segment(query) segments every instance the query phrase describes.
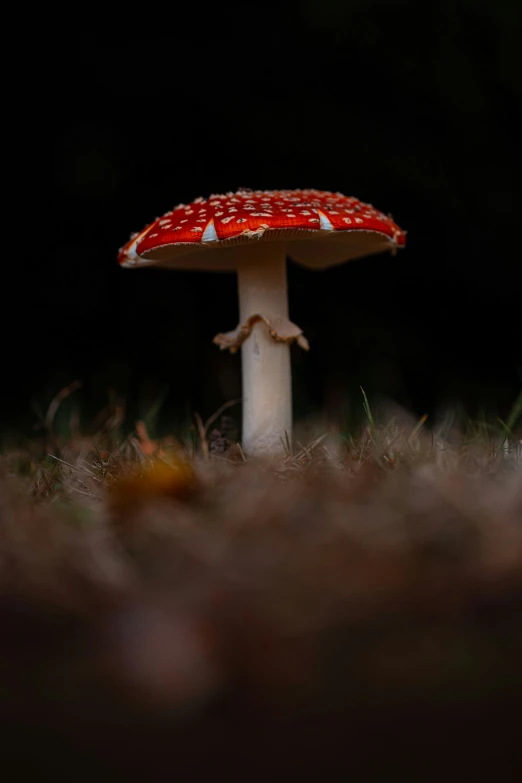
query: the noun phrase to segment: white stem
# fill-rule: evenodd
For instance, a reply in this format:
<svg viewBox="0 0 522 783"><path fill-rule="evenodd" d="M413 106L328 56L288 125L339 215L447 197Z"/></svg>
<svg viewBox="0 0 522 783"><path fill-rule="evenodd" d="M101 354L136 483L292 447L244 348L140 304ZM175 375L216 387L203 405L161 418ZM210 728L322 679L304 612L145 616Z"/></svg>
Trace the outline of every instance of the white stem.
<svg viewBox="0 0 522 783"><path fill-rule="evenodd" d="M267 325L259 321L242 345L243 415L242 440L244 452L250 455L274 454L283 450L283 441L292 436L292 399L290 349L289 343L279 342L271 338ZM261 315L271 320L283 319L288 320L288 308L285 243L258 242L254 239L251 247L238 248L238 272L240 323L245 324L251 315Z"/></svg>

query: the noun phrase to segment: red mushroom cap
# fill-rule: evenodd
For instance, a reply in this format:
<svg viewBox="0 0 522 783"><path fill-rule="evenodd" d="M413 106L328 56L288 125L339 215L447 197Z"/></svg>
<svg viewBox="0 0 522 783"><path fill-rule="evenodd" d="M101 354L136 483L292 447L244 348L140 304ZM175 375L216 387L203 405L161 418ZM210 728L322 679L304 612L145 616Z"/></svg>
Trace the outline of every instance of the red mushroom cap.
<svg viewBox="0 0 522 783"><path fill-rule="evenodd" d="M296 261L313 268L323 267L386 250L394 250L405 245L405 233L392 219L368 204L342 194L310 189L304 190L277 190L267 191L242 189L237 192L211 196L207 199L199 198L187 205L181 204L154 221L134 236L120 249L118 259L122 267L146 264L192 269L234 269L237 265L236 256L226 251L229 247L258 241L286 241L288 255ZM217 249L221 252L208 252Z"/></svg>

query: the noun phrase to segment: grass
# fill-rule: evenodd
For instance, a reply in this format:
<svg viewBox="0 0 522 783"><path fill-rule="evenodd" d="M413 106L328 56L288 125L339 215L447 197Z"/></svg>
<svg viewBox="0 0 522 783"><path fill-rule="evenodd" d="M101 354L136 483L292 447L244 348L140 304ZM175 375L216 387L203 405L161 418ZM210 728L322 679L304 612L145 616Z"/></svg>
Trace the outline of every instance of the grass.
<svg viewBox="0 0 522 783"><path fill-rule="evenodd" d="M294 447L285 437L281 454L269 460L250 460L230 437L231 402L206 421L197 416L193 435L182 443L172 437L152 438L145 420L124 435L121 403L114 398L92 431L58 435L52 426L67 390L50 404L40 436L4 451L0 466L0 726L17 761L59 776L90 779L110 769L116 776L159 776L166 769L191 781L220 773L239 780L323 780L354 773L358 779L380 780L394 772L422 771L422 780L480 779L486 769L498 779L519 757L513 730L522 704L522 469L521 394L506 421L457 420L450 412L434 424L399 410L377 415L363 390L364 422L357 432L346 434L297 427Z"/></svg>

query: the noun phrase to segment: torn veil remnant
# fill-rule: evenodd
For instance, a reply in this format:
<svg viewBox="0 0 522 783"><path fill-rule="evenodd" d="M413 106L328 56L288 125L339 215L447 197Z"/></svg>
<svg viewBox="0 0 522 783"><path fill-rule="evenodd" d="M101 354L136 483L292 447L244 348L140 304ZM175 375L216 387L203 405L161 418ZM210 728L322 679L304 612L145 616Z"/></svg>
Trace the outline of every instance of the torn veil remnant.
<svg viewBox="0 0 522 783"><path fill-rule="evenodd" d="M222 349L242 352L243 404L242 448L249 454L272 454L283 448L282 442L291 436L292 426L290 344L294 342L308 350L308 343L300 328L289 320L286 269L286 256L312 269L321 269L353 259L389 250L394 252L405 244L405 234L393 220L370 205L342 194L316 190L278 190L266 191L241 189L237 192L197 199L188 205L181 204L154 221L132 237L119 251L118 262L125 267L152 265L181 269L234 271L238 274L240 322L234 331L217 334L213 341Z"/></svg>
<svg viewBox="0 0 522 783"><path fill-rule="evenodd" d="M270 319L260 314L253 314L247 318L246 322L237 326L234 330L226 333L218 333L212 341L222 349L229 349L231 353L235 353L250 335L255 324L262 321L267 327L269 336L277 342L287 343L290 344L295 341L299 346L305 350L309 350L309 343L302 333L300 328L285 318L277 317Z"/></svg>

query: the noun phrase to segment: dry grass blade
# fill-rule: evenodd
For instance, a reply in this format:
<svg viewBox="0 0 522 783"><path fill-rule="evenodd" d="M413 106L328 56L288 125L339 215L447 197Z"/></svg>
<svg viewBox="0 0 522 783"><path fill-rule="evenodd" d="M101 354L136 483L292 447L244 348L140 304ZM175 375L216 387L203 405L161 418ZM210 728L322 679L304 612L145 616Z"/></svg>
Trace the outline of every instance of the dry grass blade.
<svg viewBox="0 0 522 783"><path fill-rule="evenodd" d="M82 467L76 466L52 454L47 455L52 459L65 465L73 470L80 472L85 472L87 473L97 480L99 480L93 471L92 471L86 466L85 461L82 461Z"/></svg>
<svg viewBox="0 0 522 783"><path fill-rule="evenodd" d="M197 411L194 415L197 424L198 432L203 458L208 461L210 453L208 441L208 431L211 427L227 409L243 401L242 398L229 401L224 404L204 422Z"/></svg>
<svg viewBox="0 0 522 783"><path fill-rule="evenodd" d="M424 425L428 418L428 414L424 414L419 421L415 426L408 437L408 443L411 444L415 441L422 429Z"/></svg>
<svg viewBox="0 0 522 783"><path fill-rule="evenodd" d="M201 417L199 413L195 411L194 417L197 423L200 445L204 461L208 461L209 457L209 446L207 438L207 432L205 426Z"/></svg>
<svg viewBox="0 0 522 783"><path fill-rule="evenodd" d="M83 385L82 381L76 380L67 386L61 389L59 393L53 398L47 410L44 423L47 430L50 434L52 431L53 425L56 414L63 401Z"/></svg>

